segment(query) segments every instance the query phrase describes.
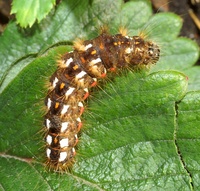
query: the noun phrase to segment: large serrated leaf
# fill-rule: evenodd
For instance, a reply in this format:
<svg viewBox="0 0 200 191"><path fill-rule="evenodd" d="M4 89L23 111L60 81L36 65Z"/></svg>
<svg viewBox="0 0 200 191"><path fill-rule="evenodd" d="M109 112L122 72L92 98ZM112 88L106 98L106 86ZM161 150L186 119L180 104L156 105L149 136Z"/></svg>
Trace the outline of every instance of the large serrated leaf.
<svg viewBox="0 0 200 191"><path fill-rule="evenodd" d="M196 72L192 71L192 66L198 57L198 46L189 40L176 38L182 22L175 14L165 14L152 17L149 23L147 22L151 15L150 1L132 1L127 4L119 0L115 1L78 1L68 0L61 3L52 15L48 16L40 25L35 26L31 31L27 30L21 31L11 22L4 34L0 37L1 65L0 127L1 131L0 140L0 168L1 188L7 190L126 190L191 190L191 181L197 188L199 184L199 172L197 163L198 159L195 154L191 156L193 168L188 169L184 165L190 155L185 154L179 142L179 135L177 129L177 120L181 113L175 102L181 102L186 92L188 78L180 72L172 71L159 72L167 65L171 69L188 71L189 80L193 79L192 87L197 89L199 87L195 78ZM135 35L137 28L148 29L149 34L156 42L160 42L162 56L156 66L152 67L150 75L143 72L126 72L121 76L117 76L113 83L109 81L102 85L103 90L99 91L95 90L89 100L83 120L84 126L77 153L76 163L71 173L67 173L62 175L50 172L44 170L43 162L45 153L43 146L42 124L44 111L41 109L46 91L45 86L50 76L56 68L56 61L61 53L71 49L59 45L59 42L71 45L74 38L83 36L90 39L95 36L96 27L102 24L108 24L112 32L116 32L119 25L126 26L130 29L130 34ZM200 106L193 98L189 104ZM184 154L182 159L178 153L179 149ZM185 150L190 149L190 145L186 144ZM152 24L152 20L156 20L156 25ZM196 132L195 128L191 128L191 132ZM158 35L159 31L165 35ZM169 35L172 39L165 39ZM160 22L159 28L155 27ZM180 122L179 129L183 126ZM130 7L133 12L129 13Z"/></svg>

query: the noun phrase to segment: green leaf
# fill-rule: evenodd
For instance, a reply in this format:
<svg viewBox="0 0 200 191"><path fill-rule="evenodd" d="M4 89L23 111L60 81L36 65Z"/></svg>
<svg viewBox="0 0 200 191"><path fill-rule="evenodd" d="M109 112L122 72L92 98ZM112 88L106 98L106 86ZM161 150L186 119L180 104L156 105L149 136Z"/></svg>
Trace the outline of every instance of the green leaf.
<svg viewBox="0 0 200 191"><path fill-rule="evenodd" d="M182 72L186 74L189 78L189 90L199 90L200 84L198 72L200 68L199 66L194 67L194 63L195 64L199 58L199 46L193 41L189 39L181 37L182 38L176 38L178 35L182 25L182 20L176 15L172 13L161 13L157 14L150 19L150 21L145 24L142 29L143 33L147 35L148 38L153 40L159 44L161 48L161 56L159 61L156 66L151 69L152 72L164 70L177 70Z"/></svg>
<svg viewBox="0 0 200 191"><path fill-rule="evenodd" d="M176 39L179 34L180 31L182 26L182 22L181 18L177 15L172 13L159 13L154 16L143 26L142 31L146 36L147 34L147 38L153 39L154 40L159 42L157 43L160 43L162 48L166 48L164 47L162 47L162 43L164 43L172 41Z"/></svg>
<svg viewBox="0 0 200 191"><path fill-rule="evenodd" d="M6 29L2 36L0 36L0 48L1 52L0 56L1 62L0 80L0 84L4 83L4 80L7 79L6 85L3 84L3 88L27 65L23 63L25 59L31 59L41 53L47 49L52 46L56 46L56 43L59 43L72 44L72 42L75 38L80 37L80 34L85 34L84 30L83 32L84 24L79 20L84 17L86 11L88 11L88 1L79 1L81 2L67 1L67 5L65 1L64 1L60 5L56 10L54 14L49 15L45 21L39 25L36 25L30 29L23 30L18 28L15 23L11 23ZM15 67L18 72L10 74L11 67Z"/></svg>
<svg viewBox="0 0 200 191"><path fill-rule="evenodd" d="M179 109L178 113L177 128L177 145L180 152L180 155L184 165L191 177L192 178L195 190L199 190L200 188L200 159L198 151L199 151L200 147L200 131L199 127L200 121L200 91L195 91L197 92L191 92L187 93L183 100L178 104L178 109Z"/></svg>
<svg viewBox="0 0 200 191"><path fill-rule="evenodd" d="M47 14L48 14L55 4L55 0L50 0L52 1L46 0L36 0L38 1L32 0L27 1L25 0L13 0L12 5L11 14L17 13L16 14L17 23L19 23L21 27L27 27L27 26L31 27L37 19L39 23L43 18L45 18Z"/></svg>
<svg viewBox="0 0 200 191"><path fill-rule="evenodd" d="M14 23L10 23L5 32L0 38L1 59L0 88L0 128L1 132L0 139L0 185L5 190L148 190L192 190L192 184L198 187L199 183L199 171L194 164L199 162L196 148L193 155L185 154L184 150L190 149L190 144L183 143L184 134L179 140L179 130L190 123L186 122L180 124L182 98L186 95L188 78L183 74L172 69L181 70L184 66L184 72L188 72L189 82L193 79L191 88L195 89L200 86L194 85L197 81L195 77L197 73L193 66L198 56L198 47L192 41L177 37L181 24L180 18L173 14L159 14L151 17L151 8L148 0L124 2L120 0L113 1L109 0L79 1L68 0L61 3L56 10L38 25L34 25L33 29L21 30ZM101 86L104 90L100 91L94 89L83 117L84 126L81 135L74 167L70 173L60 174L46 171L43 166L45 155L42 128L44 111L42 109L46 90L45 85L56 68L56 61L60 55L67 51L71 50L71 46L62 46L62 44L71 45L73 40L79 36L89 40L98 34L96 28L105 23L111 28L111 32L115 34L120 25L128 27L130 35L136 35L137 30L148 31L148 36L160 44L162 56L156 66L152 66L149 74L143 71L133 72L125 72L120 76L116 76L114 82L108 81ZM199 104L193 98L187 107L195 111L190 105L194 105L198 108ZM193 168L186 168L187 157L192 161ZM196 125L194 121L191 125L191 132L196 133ZM170 66L170 71L162 71L166 65Z"/></svg>
<svg viewBox="0 0 200 191"><path fill-rule="evenodd" d="M179 101L185 93L187 85L187 78L183 75L176 72L161 72L152 74L148 76L144 73L127 73L127 75L116 78L115 82L106 84L103 91L94 96L89 106L89 113L85 115L86 123L82 135L79 148L79 153L74 170L73 175L58 177L54 174L44 172L40 157L42 150L38 150L42 145L42 136L36 133L40 130L42 112L40 109L42 103L40 101L45 91L43 87L48 75L53 69L48 67L55 62L56 54L66 51L65 47L60 47L51 51L45 56L40 57L33 62L20 73L11 86L8 86L1 96L0 105L1 111L0 124L1 128L6 127L10 127L3 131L1 142L1 151L5 152L1 157L1 164L7 168L3 169L5 178L1 177L4 183L4 187L11 189L13 185L17 185L19 180L25 178L30 181L34 175L35 186L34 189L55 189L55 185L59 184L59 190L66 190L66 183L62 185L64 180L73 187L80 181L90 190L97 188L110 189L136 188L144 190L147 183L151 189L156 184L163 181L167 188L170 187L174 180L180 181L174 188L185 188L189 187L189 181L186 173L182 167L174 146L173 133L174 133L175 105L175 101ZM21 172L11 185L6 178L10 172L17 175L19 170ZM26 189L28 185L22 181L22 190ZM40 165L31 161L33 156ZM17 168L13 169L12 162L16 164ZM152 177L156 173L160 178ZM13 115L9 115L12 110ZM126 186L125 182L130 184Z"/></svg>
<svg viewBox="0 0 200 191"><path fill-rule="evenodd" d="M191 68L198 59L199 57L199 48L197 44L192 41L188 39L184 38L180 37L182 38L178 38L162 46L163 54L158 64L154 67L152 71L165 70L171 70L172 68L187 73L187 70ZM172 64L173 62L173 66Z"/></svg>
<svg viewBox="0 0 200 191"><path fill-rule="evenodd" d="M147 76L140 73L129 73L124 77L116 77L115 82L107 84L103 91L97 94L93 99L89 105L90 112L84 116L87 120L86 125L86 130L83 130L79 151L79 155L74 170L76 176L81 177L94 183L106 190L154 190L160 184L160 190L177 190L181 188L184 190L189 190L189 177L181 164L174 142L174 121L176 116L175 107L175 102L181 100L186 91L187 85L187 80L185 76L177 72L158 72Z"/></svg>
<svg viewBox="0 0 200 191"><path fill-rule="evenodd" d="M135 0L137 1L133 1L125 3L122 7L120 11L118 11L118 14L119 15L109 22L111 30L114 28L113 31L115 34L117 29L120 27L124 27L128 29L129 36L130 35L137 35L138 33L138 29L142 27L152 15L152 11L150 3L147 1L139 1ZM142 11L139 10L144 10Z"/></svg>
<svg viewBox="0 0 200 191"><path fill-rule="evenodd" d="M199 90L200 88L199 89L200 85L200 74L199 76L200 72L200 67L198 66L194 66L186 70L186 72L189 77L189 85L188 89L191 91L194 90Z"/></svg>

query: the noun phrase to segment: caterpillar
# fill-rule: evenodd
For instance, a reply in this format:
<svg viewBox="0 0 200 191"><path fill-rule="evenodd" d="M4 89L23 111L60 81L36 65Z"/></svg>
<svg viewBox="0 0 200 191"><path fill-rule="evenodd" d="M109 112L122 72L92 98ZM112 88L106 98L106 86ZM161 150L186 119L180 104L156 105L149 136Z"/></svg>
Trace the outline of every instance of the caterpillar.
<svg viewBox="0 0 200 191"><path fill-rule="evenodd" d="M78 142L78 134L83 126L80 118L84 110L84 101L89 97L89 90L97 84L97 80L106 76L108 72L112 72L124 68L131 68L135 66L153 64L159 60L160 50L158 45L151 41L145 40L145 38L141 36L127 36L125 31L115 35L111 35L105 30L103 30L100 35L92 40L80 41L75 42L73 51L65 53L58 62L58 67L50 79L50 86L45 100L45 104L47 108L47 111L45 115L45 133L47 166L56 171L64 171L70 168L74 164L76 152L75 148Z"/></svg>

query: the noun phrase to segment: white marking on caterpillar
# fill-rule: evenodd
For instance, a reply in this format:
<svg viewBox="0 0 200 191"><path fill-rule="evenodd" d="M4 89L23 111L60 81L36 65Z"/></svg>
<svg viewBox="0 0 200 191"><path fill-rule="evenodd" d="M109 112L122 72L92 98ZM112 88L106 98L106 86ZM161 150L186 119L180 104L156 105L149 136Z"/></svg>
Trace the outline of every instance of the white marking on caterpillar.
<svg viewBox="0 0 200 191"><path fill-rule="evenodd" d="M124 36L128 39L133 40L133 38L129 36Z"/></svg>
<svg viewBox="0 0 200 191"><path fill-rule="evenodd" d="M59 81L57 77L56 76L53 82L53 87L54 89L56 85L58 81Z"/></svg>
<svg viewBox="0 0 200 191"><path fill-rule="evenodd" d="M96 59L91 61L90 64L90 65L94 65L103 61L99 58Z"/></svg>
<svg viewBox="0 0 200 191"><path fill-rule="evenodd" d="M50 146L52 142L52 136L48 135L46 138L46 141Z"/></svg>
<svg viewBox="0 0 200 191"><path fill-rule="evenodd" d="M65 95L68 96L72 94L75 89L74 87L70 87L66 92Z"/></svg>
<svg viewBox="0 0 200 191"><path fill-rule="evenodd" d="M93 78L94 81L97 82L97 78Z"/></svg>
<svg viewBox="0 0 200 191"><path fill-rule="evenodd" d="M86 75L87 73L85 71L81 71L80 73L76 75L76 78L79 79Z"/></svg>
<svg viewBox="0 0 200 191"><path fill-rule="evenodd" d="M92 44L89 44L84 47L85 51L92 47Z"/></svg>
<svg viewBox="0 0 200 191"><path fill-rule="evenodd" d="M68 105L64 105L62 110L61 113L62 115L65 114L70 106Z"/></svg>
<svg viewBox="0 0 200 191"><path fill-rule="evenodd" d="M60 140L60 146L61 148L68 147L69 146L69 142L68 138L63 138L65 139Z"/></svg>
<svg viewBox="0 0 200 191"><path fill-rule="evenodd" d="M61 125L61 131L62 133L68 128L69 122L63 122Z"/></svg>
<svg viewBox="0 0 200 191"><path fill-rule="evenodd" d="M49 110L51 106L51 104L52 102L50 98L48 98L47 106Z"/></svg>
<svg viewBox="0 0 200 191"><path fill-rule="evenodd" d="M78 106L81 107L83 107L83 103L82 102L78 102Z"/></svg>
<svg viewBox="0 0 200 191"><path fill-rule="evenodd" d="M48 119L46 119L46 126L49 130L50 126L51 121Z"/></svg>
<svg viewBox="0 0 200 191"><path fill-rule="evenodd" d="M71 63L73 62L73 58L70 57L65 63L66 65L67 68L70 64Z"/></svg>
<svg viewBox="0 0 200 191"><path fill-rule="evenodd" d="M59 162L60 162L64 161L67 157L67 152L60 152Z"/></svg>
<svg viewBox="0 0 200 191"><path fill-rule="evenodd" d="M73 146L72 151L74 154L75 152L75 148Z"/></svg>
<svg viewBox="0 0 200 191"><path fill-rule="evenodd" d="M46 154L49 159L50 157L50 155L51 151L48 147L46 150Z"/></svg>
<svg viewBox="0 0 200 191"><path fill-rule="evenodd" d="M125 53L130 54L133 50L133 48L129 48L131 47L125 49Z"/></svg>
<svg viewBox="0 0 200 191"><path fill-rule="evenodd" d="M84 88L84 91L87 92L88 92L88 88Z"/></svg>

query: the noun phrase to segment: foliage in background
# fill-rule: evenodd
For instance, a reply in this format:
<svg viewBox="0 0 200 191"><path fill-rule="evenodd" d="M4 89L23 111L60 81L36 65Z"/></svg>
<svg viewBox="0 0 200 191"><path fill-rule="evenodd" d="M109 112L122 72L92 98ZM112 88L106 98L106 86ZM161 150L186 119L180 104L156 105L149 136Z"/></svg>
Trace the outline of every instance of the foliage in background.
<svg viewBox="0 0 200 191"><path fill-rule="evenodd" d="M56 2L55 0L27 0L29 1L23 0L13 0L12 5L11 14L16 14L16 18L18 25L19 23L21 27L25 27L26 28L27 26L31 27L35 22L37 20L39 24L43 18L44 19L51 10L52 9Z"/></svg>
<svg viewBox="0 0 200 191"><path fill-rule="evenodd" d="M151 4L146 0L136 0L125 3L120 0L113 1L109 0L79 1L68 0L64 1L39 24L35 24L31 29L21 29L12 21L0 39L1 60L0 85L0 128L1 132L0 139L0 171L1 187L5 190L135 190L198 190L200 186L200 158L198 152L200 148L199 114L200 108L200 79L199 75L200 67L194 65L199 56L199 47L189 39L177 37L181 28L182 22L178 16L171 13L163 13L152 16ZM103 91L94 92L83 117L84 127L81 135L77 157L77 161L71 173L67 173L62 175L46 171L43 166L44 152L41 132L43 112L41 108L46 91L44 85L56 67L55 63L58 55L70 50L72 41L78 37L90 39L97 35L97 27L107 23L112 33L116 33L119 26L127 26L130 35L137 35L139 31L143 30L148 34L149 38L154 40L160 44L162 55L157 65L151 67L150 71L128 72L121 76L117 76L113 82L104 83Z"/></svg>

